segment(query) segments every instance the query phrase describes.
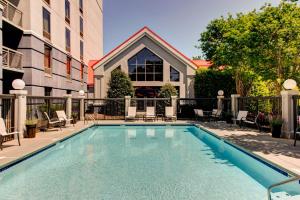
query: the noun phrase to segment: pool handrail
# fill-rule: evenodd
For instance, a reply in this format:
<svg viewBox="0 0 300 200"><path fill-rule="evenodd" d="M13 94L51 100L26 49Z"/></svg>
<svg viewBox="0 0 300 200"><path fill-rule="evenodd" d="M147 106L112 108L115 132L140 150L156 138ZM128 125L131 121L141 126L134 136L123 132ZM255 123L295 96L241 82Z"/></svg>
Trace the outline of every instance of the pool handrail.
<svg viewBox="0 0 300 200"><path fill-rule="evenodd" d="M268 200L272 200L271 194L271 190L275 187L286 184L292 182L296 181L300 181L300 176L295 176L297 177L293 177L289 179L282 181L278 183L273 184L268 187Z"/></svg>

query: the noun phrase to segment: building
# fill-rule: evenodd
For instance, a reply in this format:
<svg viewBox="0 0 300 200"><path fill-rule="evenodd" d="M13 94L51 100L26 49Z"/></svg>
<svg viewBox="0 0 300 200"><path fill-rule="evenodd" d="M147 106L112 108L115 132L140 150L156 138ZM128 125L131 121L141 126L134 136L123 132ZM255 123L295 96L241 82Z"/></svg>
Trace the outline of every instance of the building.
<svg viewBox="0 0 300 200"><path fill-rule="evenodd" d="M201 60L193 61L184 55L147 27L144 27L124 42L92 65L94 72L94 82L89 84L94 84L94 93L96 98L106 98L108 83L111 73L114 69L118 68L127 73L133 82L133 86L135 87L135 97L156 97L161 86L168 82L172 83L178 90L179 97L184 98L194 98L194 82L195 70L200 67L208 68L210 66L210 62Z"/></svg>
<svg viewBox="0 0 300 200"><path fill-rule="evenodd" d="M2 9L2 45L3 43L2 53L3 59L0 74L2 85L0 89L2 93L8 93L11 88L11 82L17 78L21 78L25 81L28 92L31 95L61 96L65 94L77 94L80 89L87 90L87 71L88 61L103 56L103 4L102 0L91 0L87 1L83 0L1 0Z"/></svg>

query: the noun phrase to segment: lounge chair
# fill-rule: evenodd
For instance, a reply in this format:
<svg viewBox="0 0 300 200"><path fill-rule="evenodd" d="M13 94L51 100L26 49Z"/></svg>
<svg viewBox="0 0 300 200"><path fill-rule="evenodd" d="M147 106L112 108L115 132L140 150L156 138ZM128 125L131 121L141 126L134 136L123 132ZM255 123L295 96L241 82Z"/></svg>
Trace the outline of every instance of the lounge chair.
<svg viewBox="0 0 300 200"><path fill-rule="evenodd" d="M61 121L57 120L51 120L48 115L47 112L44 112L44 116L45 114L47 121L48 119L48 127L46 128L50 129L50 127L54 127L58 125L60 128L60 130L62 130L61 125Z"/></svg>
<svg viewBox="0 0 300 200"><path fill-rule="evenodd" d="M177 119L176 115L174 115L174 111L173 107L165 107L165 120L171 120L172 121Z"/></svg>
<svg viewBox="0 0 300 200"><path fill-rule="evenodd" d="M248 111L240 110L238 113L237 117L232 119L234 122L234 123L238 122L241 127L242 120L243 121L244 120L246 120L248 113Z"/></svg>
<svg viewBox="0 0 300 200"><path fill-rule="evenodd" d="M205 118L204 117L204 114L202 109L194 109L195 118L196 120L200 118L201 119Z"/></svg>
<svg viewBox="0 0 300 200"><path fill-rule="evenodd" d="M218 109L215 113L215 108L212 113L211 118L215 120L213 121L216 121L220 119L221 118L222 110Z"/></svg>
<svg viewBox="0 0 300 200"><path fill-rule="evenodd" d="M7 129L3 118L0 118L0 146L1 150L3 149L2 144L4 140L4 138L8 136L17 135L18 143L20 147L21 143L20 145L20 139L19 132L15 132L17 131L13 132L7 131ZM14 127L9 128L11 129Z"/></svg>
<svg viewBox="0 0 300 200"><path fill-rule="evenodd" d="M57 116L59 121L65 125L68 123L74 122L73 123L73 127L74 125L75 127L74 120L73 118L68 118L66 115L65 111L61 110L57 110L59 111L56 111Z"/></svg>
<svg viewBox="0 0 300 200"><path fill-rule="evenodd" d="M126 117L125 115L125 120L135 120L136 118L136 107L129 107L128 109L128 113Z"/></svg>
<svg viewBox="0 0 300 200"><path fill-rule="evenodd" d="M149 119L154 121L156 118L155 111L155 107L146 107L146 111L145 120L148 120Z"/></svg>

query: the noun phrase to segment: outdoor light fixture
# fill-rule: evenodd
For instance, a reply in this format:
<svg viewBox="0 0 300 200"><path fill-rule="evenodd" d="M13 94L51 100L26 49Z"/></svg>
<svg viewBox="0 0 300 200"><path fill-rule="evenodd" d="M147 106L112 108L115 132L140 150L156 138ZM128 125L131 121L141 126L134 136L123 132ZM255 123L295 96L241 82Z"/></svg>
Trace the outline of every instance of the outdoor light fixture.
<svg viewBox="0 0 300 200"><path fill-rule="evenodd" d="M80 96L84 96L85 93L84 90L80 90L79 93Z"/></svg>
<svg viewBox="0 0 300 200"><path fill-rule="evenodd" d="M283 83L283 87L287 90L291 90L294 89L297 85L296 81L292 79L288 79Z"/></svg>
<svg viewBox="0 0 300 200"><path fill-rule="evenodd" d="M224 95L224 91L223 90L219 90L218 92L218 96L223 96Z"/></svg>
<svg viewBox="0 0 300 200"><path fill-rule="evenodd" d="M21 79L15 79L12 83L12 87L16 90L20 90L24 89L25 85L25 82Z"/></svg>

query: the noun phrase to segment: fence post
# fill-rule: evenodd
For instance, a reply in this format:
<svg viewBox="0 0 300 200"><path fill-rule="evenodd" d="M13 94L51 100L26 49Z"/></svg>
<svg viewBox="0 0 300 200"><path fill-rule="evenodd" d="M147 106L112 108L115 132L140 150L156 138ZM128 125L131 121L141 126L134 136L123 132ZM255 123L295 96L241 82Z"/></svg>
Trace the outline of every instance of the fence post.
<svg viewBox="0 0 300 200"><path fill-rule="evenodd" d="M128 114L128 108L130 107L131 97L132 96L125 96L125 116L129 115Z"/></svg>
<svg viewBox="0 0 300 200"><path fill-rule="evenodd" d="M217 98L218 102L217 103L217 108L218 110L222 110L223 108L223 102L224 96L222 95L223 96L218 95Z"/></svg>
<svg viewBox="0 0 300 200"><path fill-rule="evenodd" d="M293 98L291 98L295 95L299 95L299 92L294 90L287 90L285 91L281 91L282 103L282 118L284 122L283 127L283 136L287 138L291 138L293 137L294 127L294 115L293 111L294 107L293 102Z"/></svg>
<svg viewBox="0 0 300 200"><path fill-rule="evenodd" d="M174 115L175 113L177 117L177 96L171 96L171 106L173 107Z"/></svg>
<svg viewBox="0 0 300 200"><path fill-rule="evenodd" d="M67 98L66 103L66 114L68 118L71 118L72 112L72 95L70 94L65 95L63 96Z"/></svg>
<svg viewBox="0 0 300 200"><path fill-rule="evenodd" d="M232 114L234 117L234 118L238 117L235 115L237 115L238 111L238 98L241 96L238 94L232 94L231 97L231 110Z"/></svg>
<svg viewBox="0 0 300 200"><path fill-rule="evenodd" d="M85 96L79 96L80 100L80 120L83 121L84 120L85 112L84 114L85 111L85 107L84 109L85 105L84 106L85 102Z"/></svg>
<svg viewBox="0 0 300 200"><path fill-rule="evenodd" d="M10 90L10 94L14 94L16 96L15 103L15 123L14 122L17 131L20 133L20 137L23 137L25 125L27 110L27 104L26 100L27 90Z"/></svg>

